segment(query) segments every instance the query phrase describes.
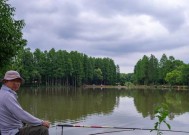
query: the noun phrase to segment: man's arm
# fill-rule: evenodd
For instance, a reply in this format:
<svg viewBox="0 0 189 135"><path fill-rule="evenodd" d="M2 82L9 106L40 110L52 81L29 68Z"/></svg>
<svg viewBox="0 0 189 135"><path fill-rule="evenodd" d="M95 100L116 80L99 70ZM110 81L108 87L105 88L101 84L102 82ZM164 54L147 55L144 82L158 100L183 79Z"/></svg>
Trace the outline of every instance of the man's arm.
<svg viewBox="0 0 189 135"><path fill-rule="evenodd" d="M14 96L8 95L7 94L6 102L7 100L6 105L6 106L8 109L14 116L15 117L20 120L27 124L36 126L39 125L43 125L47 127L49 127L50 123L48 121L44 121L40 119L35 117L26 111L24 110L23 109L18 102Z"/></svg>

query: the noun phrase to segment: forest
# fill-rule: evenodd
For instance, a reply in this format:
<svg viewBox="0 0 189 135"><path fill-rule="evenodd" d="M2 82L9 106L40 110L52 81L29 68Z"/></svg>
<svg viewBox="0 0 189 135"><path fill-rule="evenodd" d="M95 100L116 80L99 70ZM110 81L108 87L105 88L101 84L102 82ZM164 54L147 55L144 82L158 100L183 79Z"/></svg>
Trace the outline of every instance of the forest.
<svg viewBox="0 0 189 135"><path fill-rule="evenodd" d="M167 56L164 53L159 61L153 54L149 57L145 55L135 64L133 73L120 73L120 69L119 65L115 65L114 60L107 58L98 58L87 56L86 54L80 53L76 51L67 52L66 50L60 50L56 51L53 47L50 51L44 51L44 52L37 48L33 53L28 47L24 49L20 49L16 56L13 57L6 68L7 69L13 69L19 71L25 80L25 85L34 85L59 86L57 85L65 86L69 86L96 85L121 85L123 86L129 83L136 85L189 85L189 65L180 60L176 60L173 56Z"/></svg>
<svg viewBox="0 0 189 135"><path fill-rule="evenodd" d="M138 85L189 85L189 64L185 64L183 61L175 59L173 56L166 56L166 54L163 54L159 61L152 53L150 57L149 57L145 55L135 64L134 69L134 73L128 74L121 74L120 79L120 81L122 85L126 83L124 82L131 82Z"/></svg>
<svg viewBox="0 0 189 135"><path fill-rule="evenodd" d="M48 86L51 85L76 86L80 86L86 84L90 85L94 84L101 85L101 84L106 85L114 85L118 82L119 74L119 66L115 64L113 60L109 58L98 58L90 57L85 54L80 53L76 51L67 52L66 50L60 50L56 51L53 47L51 50L42 52L40 49L37 49L32 53L29 48L24 48L26 49L19 50L18 54L14 57L12 59L7 69L13 69L19 71L22 76L24 77L25 81L24 85L44 85Z"/></svg>

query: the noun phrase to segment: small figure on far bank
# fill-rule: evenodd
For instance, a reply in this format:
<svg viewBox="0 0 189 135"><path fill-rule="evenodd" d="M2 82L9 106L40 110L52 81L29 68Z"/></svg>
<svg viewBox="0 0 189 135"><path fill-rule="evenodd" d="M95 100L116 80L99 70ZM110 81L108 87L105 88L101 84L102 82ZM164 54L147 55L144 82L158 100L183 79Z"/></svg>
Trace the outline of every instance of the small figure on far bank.
<svg viewBox="0 0 189 135"><path fill-rule="evenodd" d="M50 121L44 121L38 118L37 118L24 110L23 109L20 105L17 100L17 95L16 91L18 91L20 87L21 83L25 82L24 81L23 79L17 71L16 71L11 70L6 72L4 77L1 81L3 85L2 86L0 92L0 127L1 135L49 135L48 129L50 125ZM26 123L28 126L23 127L23 123Z"/></svg>

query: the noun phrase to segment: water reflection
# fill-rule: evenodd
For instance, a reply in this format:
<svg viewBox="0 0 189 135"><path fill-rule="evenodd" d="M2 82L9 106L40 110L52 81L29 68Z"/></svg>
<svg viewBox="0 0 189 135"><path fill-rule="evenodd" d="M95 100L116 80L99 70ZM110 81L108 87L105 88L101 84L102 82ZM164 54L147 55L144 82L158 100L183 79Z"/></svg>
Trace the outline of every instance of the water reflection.
<svg viewBox="0 0 189 135"><path fill-rule="evenodd" d="M189 112L189 91L151 90L141 90L132 89L134 90L122 89L75 89L67 88L55 87L53 88L23 88L18 92L20 102L24 109L25 109L36 116L43 119L47 119L51 121L54 126L57 122L66 123L85 123L89 124L94 123L99 123L102 125L109 125L116 126L114 125L139 127L143 126L146 128L152 128L154 123L154 107L158 104L164 103L168 104L171 114L169 118L172 122L175 118L178 123L171 122L174 127L178 127L185 129L185 125L181 122L189 116L185 113ZM82 131L86 131L86 130L77 130L75 132L67 128L67 133L71 134L84 135ZM90 134L93 131L89 130ZM178 116L184 116L179 118ZM81 133L78 134L78 131Z"/></svg>
<svg viewBox="0 0 189 135"><path fill-rule="evenodd" d="M47 118L52 122L62 120L66 121L70 120L74 120L81 119L89 115L94 114L102 114L107 115L105 114L111 113L114 108L118 103L117 102L119 97L117 92L114 90L104 90L98 89L92 90L94 89L85 90L79 89L57 88L39 88L37 89L22 89L19 93L19 99L23 108L24 108L36 116L40 117L41 118Z"/></svg>
<svg viewBox="0 0 189 135"><path fill-rule="evenodd" d="M111 113L114 109L119 103L119 97L133 97L135 106L138 112L142 113L142 116L145 117L149 116L153 118L153 112L154 108L157 104L164 103L168 104L171 113L179 115L189 111L189 91L176 91L154 90L127 90L105 89L89 89L81 90L83 89L60 88L56 88L38 88L22 89L19 93L19 99L23 107L30 112L35 115L39 117L47 118L52 121L61 120L72 120L79 119L86 116L93 114L106 114ZM170 119L174 118L173 114Z"/></svg>
<svg viewBox="0 0 189 135"><path fill-rule="evenodd" d="M135 105L138 111L142 113L143 117L145 117L150 116L153 120L154 116L153 111L154 110L156 105L163 103L165 103L169 106L169 110L170 114L169 118L172 119L174 118L174 115L179 115L189 112L189 91L184 91L170 90L164 91L166 90L133 90L132 93L130 93L134 100Z"/></svg>

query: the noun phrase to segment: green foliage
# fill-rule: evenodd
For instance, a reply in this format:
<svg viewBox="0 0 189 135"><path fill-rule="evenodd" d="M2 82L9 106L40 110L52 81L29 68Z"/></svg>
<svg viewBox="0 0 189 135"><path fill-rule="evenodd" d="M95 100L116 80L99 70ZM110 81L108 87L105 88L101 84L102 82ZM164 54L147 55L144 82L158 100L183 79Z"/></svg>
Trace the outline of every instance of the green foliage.
<svg viewBox="0 0 189 135"><path fill-rule="evenodd" d="M13 58L15 59L11 61L11 65L12 69L18 70L25 79L25 84L34 84L41 85L39 84L48 85L56 85L75 86L79 86L83 84L108 84L112 85L116 84L117 80L117 76L118 72L116 70L116 66L113 60L108 58L93 58L81 53L74 51L69 52L60 50L56 51L53 47L51 50L42 52L41 50L37 49L33 52L30 51L30 48L26 48L18 52L20 53Z"/></svg>
<svg viewBox="0 0 189 135"><path fill-rule="evenodd" d="M172 85L188 85L189 83L189 70L188 65L184 64L183 62L179 60L174 60L176 59L172 56L169 56L169 59L164 53L159 61L154 55L152 55L148 58L145 54L143 57L143 58L138 61L135 66L134 70L133 81L135 84L146 85L164 84L168 83Z"/></svg>
<svg viewBox="0 0 189 135"><path fill-rule="evenodd" d="M83 70L85 71L84 74L83 79L83 83L86 84L92 81L93 77L93 67L92 63L90 59L87 55L84 54L83 59Z"/></svg>
<svg viewBox="0 0 189 135"><path fill-rule="evenodd" d="M128 82L129 84L133 82L133 73L127 73L129 74L121 73L120 74L120 82L119 80L120 84L120 85L125 86Z"/></svg>
<svg viewBox="0 0 189 135"><path fill-rule="evenodd" d="M23 35L21 30L24 26L25 25L23 20L16 20L12 17L14 17L15 8L11 7L10 5L6 3L8 1L4 0L1 0L0 3L0 55L0 63L1 71L7 66L15 55L18 54L19 50L23 49L24 45L25 46L26 42L27 41L22 38Z"/></svg>
<svg viewBox="0 0 189 135"><path fill-rule="evenodd" d="M181 67L180 65L181 71L182 83L186 85L189 85L189 64L183 64Z"/></svg>
<svg viewBox="0 0 189 135"><path fill-rule="evenodd" d="M95 83L100 84L101 84L103 79L102 72L100 68L98 68L94 70L94 79Z"/></svg>
<svg viewBox="0 0 189 135"><path fill-rule="evenodd" d="M135 85L131 82L125 82L124 86L127 86L128 88L133 86Z"/></svg>
<svg viewBox="0 0 189 135"><path fill-rule="evenodd" d="M166 124L166 125L170 131L171 128L170 123L169 125L166 121L166 119L168 116L169 115L168 108L167 104L162 104L158 106L157 106L155 110L155 117L159 119L158 120L155 124L154 126L154 130L158 131L157 132L157 135L162 135L163 133L161 131L161 127L162 123Z"/></svg>
<svg viewBox="0 0 189 135"><path fill-rule="evenodd" d="M151 84L156 84L158 80L158 59L153 55L151 55L149 59L148 70L148 83Z"/></svg>
<svg viewBox="0 0 189 135"><path fill-rule="evenodd" d="M181 80L182 82L181 77L181 71L179 71L175 69L175 70L172 71L166 74L165 80L170 84L172 85L175 84L181 84Z"/></svg>

